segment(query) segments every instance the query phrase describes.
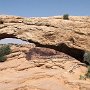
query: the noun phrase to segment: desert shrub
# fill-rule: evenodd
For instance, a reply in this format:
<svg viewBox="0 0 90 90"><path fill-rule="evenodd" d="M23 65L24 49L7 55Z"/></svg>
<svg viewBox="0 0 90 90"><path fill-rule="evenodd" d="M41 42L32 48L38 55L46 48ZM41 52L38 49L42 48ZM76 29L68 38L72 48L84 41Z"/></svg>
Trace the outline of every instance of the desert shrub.
<svg viewBox="0 0 90 90"><path fill-rule="evenodd" d="M82 80L86 80L86 76L84 75L80 75L80 78L78 79Z"/></svg>
<svg viewBox="0 0 90 90"><path fill-rule="evenodd" d="M84 58L84 62L87 62L89 66L88 65L88 70L85 75L87 77L85 78L90 78L90 51L85 51L83 58Z"/></svg>
<svg viewBox="0 0 90 90"><path fill-rule="evenodd" d="M6 55L10 54L11 50L9 45L3 45L0 49L0 56L5 55Z"/></svg>
<svg viewBox="0 0 90 90"><path fill-rule="evenodd" d="M10 54L11 52L10 46L8 45L4 45L0 47L0 62L2 62L6 61L6 55Z"/></svg>
<svg viewBox="0 0 90 90"><path fill-rule="evenodd" d="M83 58L84 58L84 62L87 62L90 66L90 51L85 51Z"/></svg>
<svg viewBox="0 0 90 90"><path fill-rule="evenodd" d="M68 14L64 14L63 17L64 20L69 20L69 15Z"/></svg>
<svg viewBox="0 0 90 90"><path fill-rule="evenodd" d="M86 78L90 78L90 66L88 66L88 70L86 74L85 73Z"/></svg>
<svg viewBox="0 0 90 90"><path fill-rule="evenodd" d="M82 80L86 80L88 77L90 80L90 66L88 66L88 69L85 75L80 75L80 78L78 79Z"/></svg>
<svg viewBox="0 0 90 90"><path fill-rule="evenodd" d="M7 57L6 59L6 56L0 56L0 62L2 62L6 61Z"/></svg>

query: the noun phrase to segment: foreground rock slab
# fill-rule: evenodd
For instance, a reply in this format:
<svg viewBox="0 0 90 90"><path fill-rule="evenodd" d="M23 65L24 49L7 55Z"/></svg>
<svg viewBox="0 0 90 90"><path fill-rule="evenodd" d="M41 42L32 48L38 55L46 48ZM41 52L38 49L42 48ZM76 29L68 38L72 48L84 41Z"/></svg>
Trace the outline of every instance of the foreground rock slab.
<svg viewBox="0 0 90 90"><path fill-rule="evenodd" d="M85 74L87 70L86 66L82 63L71 57L63 53L55 51L56 50L45 48L35 47L35 45L34 44L31 44L27 45L11 45L12 53L6 57L8 58L6 62L0 63L0 90L89 90L90 88L90 80L88 79L80 80L80 75L84 75ZM32 49L37 50L33 52L31 55ZM31 58L28 58L26 57L30 55ZM46 53L50 54L49 55L48 57ZM38 49L38 52L35 52L37 51ZM46 52L47 51L49 52Z"/></svg>

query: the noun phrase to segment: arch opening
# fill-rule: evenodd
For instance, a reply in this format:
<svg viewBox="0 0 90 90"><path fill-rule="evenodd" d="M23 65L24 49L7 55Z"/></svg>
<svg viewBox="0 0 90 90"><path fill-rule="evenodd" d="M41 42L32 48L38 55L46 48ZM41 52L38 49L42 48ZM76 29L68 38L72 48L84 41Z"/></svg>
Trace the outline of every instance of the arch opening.
<svg viewBox="0 0 90 90"><path fill-rule="evenodd" d="M11 34L3 33L1 34L0 35L0 44L10 44L8 43L15 44L29 44L29 42L21 39L19 39L15 36L17 35Z"/></svg>
<svg viewBox="0 0 90 90"><path fill-rule="evenodd" d="M0 40L0 44L29 44L29 42L21 40L22 39L10 38L5 38Z"/></svg>

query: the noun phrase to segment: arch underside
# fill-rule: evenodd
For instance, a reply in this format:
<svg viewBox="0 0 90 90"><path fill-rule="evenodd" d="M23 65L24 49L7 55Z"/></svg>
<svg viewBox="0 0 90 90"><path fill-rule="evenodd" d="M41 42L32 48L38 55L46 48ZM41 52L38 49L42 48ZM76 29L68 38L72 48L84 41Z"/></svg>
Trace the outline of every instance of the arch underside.
<svg viewBox="0 0 90 90"><path fill-rule="evenodd" d="M75 48L71 48L69 47L64 43L62 43L56 46L54 45L45 45L41 44L38 42L36 42L32 40L26 40L30 43L34 43L36 46L37 47L43 47L52 49L56 50L60 52L62 52L69 55L73 57L81 62L83 62L83 56L85 52L84 50L79 49ZM22 41L22 38L17 38L17 36L16 35L3 33L4 34L0 34L0 40L4 39L5 38L10 38L21 39Z"/></svg>

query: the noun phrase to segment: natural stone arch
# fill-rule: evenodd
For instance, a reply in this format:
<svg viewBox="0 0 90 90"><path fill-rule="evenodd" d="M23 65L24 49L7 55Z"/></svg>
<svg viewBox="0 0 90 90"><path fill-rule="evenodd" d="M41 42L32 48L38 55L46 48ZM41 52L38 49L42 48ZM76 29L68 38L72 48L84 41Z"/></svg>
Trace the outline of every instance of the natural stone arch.
<svg viewBox="0 0 90 90"><path fill-rule="evenodd" d="M84 55L85 51L81 49L78 49L78 48L73 48L66 45L65 43L61 43L57 45L47 45L47 44L42 44L33 40L32 39L26 40L26 41L28 41L29 43L34 43L36 45L36 47L45 47L45 48L50 48L50 49L53 49L63 53L62 52L71 56L80 61L83 62L84 60L83 60L83 55ZM18 36L15 35L14 34L7 34L7 33L0 34L0 39L4 39L4 38L16 38L16 39L19 39ZM21 40L24 40L22 38L20 38ZM25 40L24 41L25 41Z"/></svg>

